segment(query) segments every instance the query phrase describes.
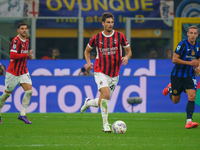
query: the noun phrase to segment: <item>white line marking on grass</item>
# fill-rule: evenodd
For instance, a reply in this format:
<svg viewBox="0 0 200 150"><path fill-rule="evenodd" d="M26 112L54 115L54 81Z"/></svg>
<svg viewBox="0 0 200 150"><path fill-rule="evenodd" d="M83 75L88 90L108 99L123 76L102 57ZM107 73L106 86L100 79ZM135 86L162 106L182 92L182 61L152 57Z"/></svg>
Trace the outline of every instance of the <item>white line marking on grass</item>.
<svg viewBox="0 0 200 150"><path fill-rule="evenodd" d="M63 115L59 116L56 116L56 118L71 118L69 119L73 118L77 118L80 119L78 118L85 119L96 119L96 117L86 116L87 115L74 116L70 116ZM122 118L125 120L171 120L173 119L165 118L138 118L128 117L126 118ZM43 116L34 116L31 118L55 118L55 116L51 115L47 115ZM109 117L112 119L120 119L117 117Z"/></svg>
<svg viewBox="0 0 200 150"><path fill-rule="evenodd" d="M47 147L52 146L50 147L55 146L59 146L57 147L62 146L67 146L63 144L32 144L30 145L4 145L1 147Z"/></svg>
<svg viewBox="0 0 200 150"><path fill-rule="evenodd" d="M73 147L76 146L83 147L81 146L86 146L89 144L85 143L87 144L39 144L23 145L4 145L0 147L4 147L10 148L19 147L62 147L66 146L65 147L69 146ZM90 146L107 146L105 145L110 146L136 146L137 148L140 147L138 148L147 147L153 147L157 145L158 144L148 144L142 143L144 144L137 145L137 143L123 144L101 144L97 143L99 144L90 144ZM176 144L172 143L174 144L162 144L162 146L167 147L175 146L179 146L190 147L190 145L184 144Z"/></svg>

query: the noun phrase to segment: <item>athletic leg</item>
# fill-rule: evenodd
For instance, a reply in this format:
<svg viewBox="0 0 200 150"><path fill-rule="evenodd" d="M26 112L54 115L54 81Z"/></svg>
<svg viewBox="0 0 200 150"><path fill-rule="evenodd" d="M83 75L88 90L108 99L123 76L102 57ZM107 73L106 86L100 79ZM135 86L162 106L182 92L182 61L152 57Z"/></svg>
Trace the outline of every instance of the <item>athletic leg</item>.
<svg viewBox="0 0 200 150"><path fill-rule="evenodd" d="M2 123L1 120L1 110L4 105L6 100L9 98L17 84L19 83L19 78L7 72L5 78L5 90L3 94L1 95L0 100L0 123Z"/></svg>
<svg viewBox="0 0 200 150"><path fill-rule="evenodd" d="M187 91L186 89L186 92L188 96L188 102L186 108L187 117L186 124L185 128L190 129L190 128L194 128L198 127L199 124L195 122L192 122L192 117L195 109L195 105L196 91L192 89L188 89Z"/></svg>
<svg viewBox="0 0 200 150"><path fill-rule="evenodd" d="M110 134L111 130L108 122L108 104L110 96L110 92L109 87L104 87L100 89L100 96L99 101L98 103L100 104L102 117L103 123L103 131L105 132L109 132Z"/></svg>
<svg viewBox="0 0 200 150"><path fill-rule="evenodd" d="M26 115L26 111L30 102L31 97L32 93L32 83L29 73L25 74L20 76L20 85L21 85L25 92L22 102L22 107L19 117L18 115L18 119L23 121L27 124L31 124L31 123L28 119Z"/></svg>
<svg viewBox="0 0 200 150"><path fill-rule="evenodd" d="M1 119L1 110L5 103L5 102L7 99L11 94L12 93L7 93L6 91L1 95L0 100L0 124L2 124Z"/></svg>
<svg viewBox="0 0 200 150"><path fill-rule="evenodd" d="M22 108L20 114L22 116L26 116L26 109L27 109L30 102L31 97L32 93L32 85L26 83L22 83L21 85L25 92L22 102Z"/></svg>

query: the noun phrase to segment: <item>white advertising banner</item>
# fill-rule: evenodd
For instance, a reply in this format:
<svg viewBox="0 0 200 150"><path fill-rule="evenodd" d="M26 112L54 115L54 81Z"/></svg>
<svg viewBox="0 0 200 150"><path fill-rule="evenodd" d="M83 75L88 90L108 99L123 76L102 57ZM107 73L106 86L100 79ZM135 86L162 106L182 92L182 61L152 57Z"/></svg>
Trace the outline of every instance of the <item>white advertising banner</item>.
<svg viewBox="0 0 200 150"><path fill-rule="evenodd" d="M24 0L0 0L0 17L23 17L24 4Z"/></svg>

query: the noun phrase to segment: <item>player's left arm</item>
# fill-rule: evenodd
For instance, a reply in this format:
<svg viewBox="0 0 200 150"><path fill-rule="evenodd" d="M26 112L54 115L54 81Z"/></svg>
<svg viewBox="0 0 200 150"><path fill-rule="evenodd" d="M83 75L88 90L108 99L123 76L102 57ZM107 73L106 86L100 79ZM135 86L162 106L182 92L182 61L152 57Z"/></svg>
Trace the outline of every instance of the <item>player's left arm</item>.
<svg viewBox="0 0 200 150"><path fill-rule="evenodd" d="M122 65L127 65L128 61L128 59L132 56L132 52L130 46L126 47L124 47L125 52L126 52L125 56L121 58L122 62Z"/></svg>
<svg viewBox="0 0 200 150"><path fill-rule="evenodd" d="M195 67L194 71L196 75L200 75L200 58L198 58L198 64L196 68Z"/></svg>
<svg viewBox="0 0 200 150"><path fill-rule="evenodd" d="M33 50L32 49L28 51L27 56L28 59L33 59Z"/></svg>

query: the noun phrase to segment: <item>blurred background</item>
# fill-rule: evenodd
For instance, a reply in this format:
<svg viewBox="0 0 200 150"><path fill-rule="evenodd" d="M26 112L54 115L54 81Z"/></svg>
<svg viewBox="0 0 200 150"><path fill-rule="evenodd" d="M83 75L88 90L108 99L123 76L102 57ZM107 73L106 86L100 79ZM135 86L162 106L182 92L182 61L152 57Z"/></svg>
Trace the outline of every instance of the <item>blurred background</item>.
<svg viewBox="0 0 200 150"><path fill-rule="evenodd" d="M62 59L83 59L83 52L90 38L95 34L101 31L103 28L101 24L101 15L105 12L110 12L114 14L115 18L115 22L114 29L124 33L131 44L131 48L133 53L132 58L141 59L155 58L156 59L171 59L171 54L169 51L174 49L174 36L174 30L175 26L174 21L177 18L182 17L199 18L199 1L193 1L193 4L186 0L175 0L177 1L169 0L120 0L118 1L110 0L32 0L1 0L0 3L0 59L9 59L9 48L10 42L17 34L16 29L18 22L26 22L29 26L29 33L28 35L31 41L31 48L34 49L35 59L45 59L47 55L52 58L53 49L57 49L58 53L56 57ZM185 38L185 33L190 22L182 24L182 30L178 27L176 32L182 32L182 37ZM96 51L94 49L93 54L95 55Z"/></svg>

